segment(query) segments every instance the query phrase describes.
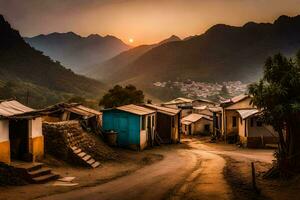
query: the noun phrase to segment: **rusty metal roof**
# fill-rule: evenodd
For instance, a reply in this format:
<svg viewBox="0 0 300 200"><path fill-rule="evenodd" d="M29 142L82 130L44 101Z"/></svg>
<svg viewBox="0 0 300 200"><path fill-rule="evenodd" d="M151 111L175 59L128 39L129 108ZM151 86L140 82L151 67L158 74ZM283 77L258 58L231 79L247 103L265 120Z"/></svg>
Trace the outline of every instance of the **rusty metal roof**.
<svg viewBox="0 0 300 200"><path fill-rule="evenodd" d="M155 113L155 111L144 107L135 105L133 104L128 104L130 105L126 105L118 107L115 109L131 113L138 115L145 115Z"/></svg>
<svg viewBox="0 0 300 200"><path fill-rule="evenodd" d="M240 115L242 119L245 119L249 117L258 114L256 113L260 113L261 112L257 109L245 109L241 110L237 110L237 111Z"/></svg>
<svg viewBox="0 0 300 200"><path fill-rule="evenodd" d="M190 124L198 121L203 118L211 121L212 119L208 116L194 113L192 114L191 114L181 119L181 122L184 124Z"/></svg>
<svg viewBox="0 0 300 200"><path fill-rule="evenodd" d="M75 106L67 108L65 109L71 112L73 112L80 115L84 116L88 116L89 117L97 115L101 115L102 113L96 110L89 108L86 107L81 105L76 105L78 106Z"/></svg>
<svg viewBox="0 0 300 200"><path fill-rule="evenodd" d="M167 115L174 116L176 115L181 111L178 109L165 107L157 105L151 104L145 104L144 106L149 108L152 109L156 110L156 111Z"/></svg>
<svg viewBox="0 0 300 200"><path fill-rule="evenodd" d="M62 111L66 110L70 112L76 113L76 114L88 117L91 117L97 115L101 115L102 113L94 109L89 108L77 103L59 103L41 110L39 112L44 114L48 114Z"/></svg>
<svg viewBox="0 0 300 200"><path fill-rule="evenodd" d="M226 108L226 106L234 104L239 102L245 99L250 97L250 96L245 94L241 94L241 95L236 96L230 99L228 99L224 101L221 102L221 106L223 107L225 106Z"/></svg>
<svg viewBox="0 0 300 200"><path fill-rule="evenodd" d="M0 116L5 117L10 117L18 115L20 115L28 113L35 111L35 110L26 106L15 100L6 100L8 101L4 101L0 102Z"/></svg>
<svg viewBox="0 0 300 200"><path fill-rule="evenodd" d="M186 98L181 97L177 98L168 102L162 104L165 105L180 104L185 103L192 103L194 100Z"/></svg>

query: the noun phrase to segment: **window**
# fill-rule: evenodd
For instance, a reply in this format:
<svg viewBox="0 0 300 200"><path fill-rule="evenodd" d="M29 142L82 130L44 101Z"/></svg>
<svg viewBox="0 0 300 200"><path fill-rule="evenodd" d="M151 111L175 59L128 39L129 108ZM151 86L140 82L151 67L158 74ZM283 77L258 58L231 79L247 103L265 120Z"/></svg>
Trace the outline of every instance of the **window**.
<svg viewBox="0 0 300 200"><path fill-rule="evenodd" d="M250 118L250 127L253 127L254 125L254 119L252 118Z"/></svg>
<svg viewBox="0 0 300 200"><path fill-rule="evenodd" d="M257 127L261 127L262 125L262 121L258 120L256 122Z"/></svg>
<svg viewBox="0 0 300 200"><path fill-rule="evenodd" d="M236 127L237 125L237 117L233 116L232 119L232 127Z"/></svg>
<svg viewBox="0 0 300 200"><path fill-rule="evenodd" d="M144 116L142 116L142 128L140 129L145 130L146 126L146 117Z"/></svg>

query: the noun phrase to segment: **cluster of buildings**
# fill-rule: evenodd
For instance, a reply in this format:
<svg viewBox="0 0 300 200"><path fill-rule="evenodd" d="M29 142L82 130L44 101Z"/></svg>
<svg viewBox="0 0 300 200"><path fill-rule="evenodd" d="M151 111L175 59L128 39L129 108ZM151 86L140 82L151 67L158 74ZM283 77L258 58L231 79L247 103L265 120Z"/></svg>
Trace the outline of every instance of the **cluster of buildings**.
<svg viewBox="0 0 300 200"><path fill-rule="evenodd" d="M272 127L263 123L260 119L261 111L251 104L251 97L247 95L240 95L227 100L219 104L206 100L198 99L178 98L160 105L147 104L143 105L127 105L115 108L103 110L103 124L102 126L105 131L113 131L119 134L117 138L119 146L135 148L141 150L148 146L158 142L167 143L175 143L180 141L181 135L189 135L204 134L209 135L213 134L215 137L222 138L230 143L239 143L246 147L262 147L268 144L276 144L278 141L278 135Z"/></svg>
<svg viewBox="0 0 300 200"><path fill-rule="evenodd" d="M116 141L117 145L121 147L127 147L138 150L142 150L155 144L178 143L183 135L208 134L225 140L230 143L239 143L246 147L261 147L267 144L273 144L278 142L278 135L272 127L263 123L260 119L261 111L251 104L251 97L247 95L240 95L224 101L220 104L205 100L197 99L178 98L160 105L149 104L137 105L131 104L99 111L88 108L78 104L59 104L40 110L35 110L24 105L15 100L0 101L0 162L8 164L15 160L19 160L31 162L37 161L42 159L44 155L44 146L45 140L42 127L42 123L76 120L85 122L81 124L96 132L106 133L115 132L117 136ZM75 151L80 147L72 146L71 148Z"/></svg>
<svg viewBox="0 0 300 200"><path fill-rule="evenodd" d="M218 83L199 82L190 80L189 80L182 82L178 81L172 82L173 81L163 82L156 82L152 84L156 87L163 87L161 88L169 87L173 88L174 87L178 88L181 92L184 95L190 98L207 98L211 96L220 95L221 92L223 87L226 87L229 94L229 95L234 96L239 95L237 94L245 93L247 89L247 84L245 84L240 81L233 81L223 82L222 84Z"/></svg>

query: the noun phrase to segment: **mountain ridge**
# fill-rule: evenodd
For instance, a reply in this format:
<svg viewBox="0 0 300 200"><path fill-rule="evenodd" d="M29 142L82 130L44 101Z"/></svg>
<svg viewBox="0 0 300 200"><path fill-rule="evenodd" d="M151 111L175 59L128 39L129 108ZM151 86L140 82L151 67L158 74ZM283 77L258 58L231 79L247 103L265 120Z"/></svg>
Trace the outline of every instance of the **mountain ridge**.
<svg viewBox="0 0 300 200"><path fill-rule="evenodd" d="M120 82L130 79L139 80L139 78L148 82L189 78L198 80L209 81L222 81L235 80L252 81L257 79L262 71L262 67L266 58L275 53L281 52L285 54L290 55L300 48L300 39L298 36L300 33L300 16L291 17L285 16L281 16L272 23L257 23L251 22L239 27L221 24L217 24L209 29L203 34L186 40L168 43L153 48L145 53L129 64L120 71L106 78Z"/></svg>
<svg viewBox="0 0 300 200"><path fill-rule="evenodd" d="M26 43L17 30L13 29L10 24L6 21L2 15L0 15L0 68L0 80L6 82L21 82L33 84L37 86L44 87L50 90L70 95L76 95L93 97L104 92L104 85L98 81L76 74L72 71L62 66L59 62L55 62L41 52L36 50Z"/></svg>
<svg viewBox="0 0 300 200"><path fill-rule="evenodd" d="M102 36L98 34L91 34L85 37L70 31L65 33L54 32L49 34L42 34L32 37L24 37L25 41L38 50L42 51L45 55L49 56L54 60L60 61L63 65L68 67L75 71L75 72L82 73L87 70L86 68L96 63L98 63L115 56L123 51L130 49L131 47L118 38L110 35Z"/></svg>

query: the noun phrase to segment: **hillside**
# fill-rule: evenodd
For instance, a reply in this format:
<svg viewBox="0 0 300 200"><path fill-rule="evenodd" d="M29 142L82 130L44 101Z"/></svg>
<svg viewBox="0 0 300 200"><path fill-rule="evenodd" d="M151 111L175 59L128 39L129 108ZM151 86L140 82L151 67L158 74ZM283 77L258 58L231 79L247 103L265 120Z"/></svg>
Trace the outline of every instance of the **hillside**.
<svg viewBox="0 0 300 200"><path fill-rule="evenodd" d="M67 33L53 33L46 35L40 35L30 38L24 38L30 45L38 50L42 51L46 55L51 57L51 58L60 62L65 66L79 73L84 73L88 70L87 67L96 64L113 57L124 51L131 48L119 39L113 36L107 36L103 37L97 34L93 34L86 37L82 37L72 32Z"/></svg>
<svg viewBox="0 0 300 200"><path fill-rule="evenodd" d="M34 49L27 44L20 35L19 32L11 28L10 24L0 14L0 79L3 86L8 85L5 83L13 82L18 83L19 87L23 85L19 83L26 83L27 90L29 88L47 88L44 90L48 95L54 92L58 94L71 95L77 95L89 97L95 97L95 94L100 95L103 91L104 85L97 81L76 74L70 70L65 68L58 63L53 61L42 53ZM64 99L61 95L59 99ZM50 92L45 90L50 90Z"/></svg>
<svg viewBox="0 0 300 200"><path fill-rule="evenodd" d="M273 23L261 24L250 22L241 27L235 27L222 24L216 25L211 28L201 35L192 37L186 40L167 43L153 48L148 51L130 63L125 63L121 70L113 71L115 72L106 78L115 82L132 82L139 86L140 85L151 87L151 84L156 81L179 80L191 79L201 81L214 81L218 82L232 80L252 81L257 79L261 74L265 59L270 55L280 52L290 55L294 54L300 47L300 16L293 17L281 16ZM123 63L117 63L114 67L117 67Z"/></svg>
<svg viewBox="0 0 300 200"><path fill-rule="evenodd" d="M90 71L87 74L88 76L101 80L105 81L110 82L110 78L116 73L120 71L126 70L125 68L130 64L136 60L141 56L150 50L156 47L170 42L178 41L182 40L180 38L174 35L156 44L148 45L141 45L121 53L118 55L102 63L92 66Z"/></svg>

